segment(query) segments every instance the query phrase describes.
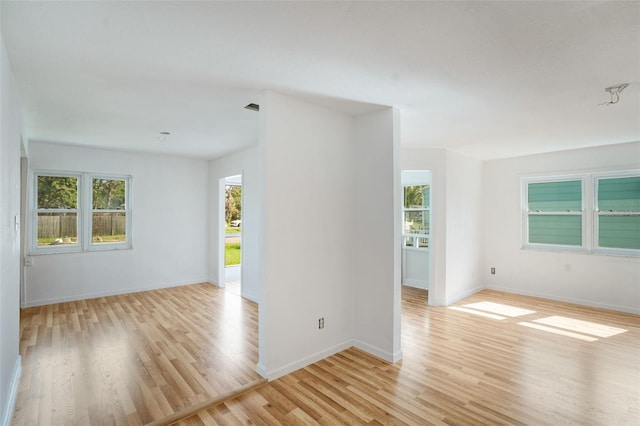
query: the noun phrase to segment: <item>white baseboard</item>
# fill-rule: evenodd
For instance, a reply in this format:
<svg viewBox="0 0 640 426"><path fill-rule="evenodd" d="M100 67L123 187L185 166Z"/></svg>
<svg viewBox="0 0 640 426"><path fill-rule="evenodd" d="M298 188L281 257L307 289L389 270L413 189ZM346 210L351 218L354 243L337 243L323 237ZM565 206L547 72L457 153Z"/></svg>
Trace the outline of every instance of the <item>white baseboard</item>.
<svg viewBox="0 0 640 426"><path fill-rule="evenodd" d="M253 295L247 293L243 293L242 296L243 298L248 300L259 305L258 298Z"/></svg>
<svg viewBox="0 0 640 426"><path fill-rule="evenodd" d="M447 306L467 297L468 297L486 288L482 286L478 286L473 288L455 295L447 298L446 303Z"/></svg>
<svg viewBox="0 0 640 426"><path fill-rule="evenodd" d="M353 346L359 349L390 363L395 363L402 359L402 352L400 351L393 353L386 351L357 339L354 339Z"/></svg>
<svg viewBox="0 0 640 426"><path fill-rule="evenodd" d="M257 373L271 381L288 374L340 352L353 346L353 340L348 340L339 344L327 349L311 355L281 367L271 370L266 370L263 364L258 363Z"/></svg>
<svg viewBox="0 0 640 426"><path fill-rule="evenodd" d="M355 339L350 339L337 345L281 367L268 371L264 364L259 362L255 371L267 380L273 380L293 372L352 347L355 347L370 354L390 363L395 363L401 360L403 356L402 351L398 351L393 354L359 340Z"/></svg>
<svg viewBox="0 0 640 426"><path fill-rule="evenodd" d="M123 289L119 289L101 292L88 293L43 299L38 299L25 302L25 307L31 307L59 303L69 302L117 295L133 293L182 286L204 283L208 282L207 278L194 281L168 283L157 285L144 287Z"/></svg>
<svg viewBox="0 0 640 426"><path fill-rule="evenodd" d="M211 284L217 287L223 288L225 287L220 287L220 286L217 282L217 281L209 279L209 280L205 281L208 282L210 284Z"/></svg>
<svg viewBox="0 0 640 426"><path fill-rule="evenodd" d="M626 306L622 306L596 302L577 298L564 297L546 293L533 291L522 290L496 286L487 286L486 289L534 297L564 302L586 306L629 313L640 315L640 309Z"/></svg>
<svg viewBox="0 0 640 426"><path fill-rule="evenodd" d="M265 366L261 363L258 363L256 368L256 372L261 376L264 378L267 378L267 374Z"/></svg>
<svg viewBox="0 0 640 426"><path fill-rule="evenodd" d="M417 288L424 289L428 290L428 285L427 280L409 279L405 279L402 283L402 285L404 285Z"/></svg>
<svg viewBox="0 0 640 426"><path fill-rule="evenodd" d="M2 419L1 426L10 426L15 408L16 401L18 389L21 373L21 356L18 356L15 363L10 382L6 401L6 405L4 407L4 413L2 413Z"/></svg>

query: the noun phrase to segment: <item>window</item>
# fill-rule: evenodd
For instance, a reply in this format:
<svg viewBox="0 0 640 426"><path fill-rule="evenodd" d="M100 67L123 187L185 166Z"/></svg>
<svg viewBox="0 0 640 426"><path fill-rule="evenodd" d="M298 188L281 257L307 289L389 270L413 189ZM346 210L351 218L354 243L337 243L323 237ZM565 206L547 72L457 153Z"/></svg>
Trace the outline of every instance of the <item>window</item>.
<svg viewBox="0 0 640 426"><path fill-rule="evenodd" d="M527 199L528 207L527 211L528 217L528 243L533 244L548 244L566 246L582 247L583 243L582 238L583 211L582 192L583 180L571 180L567 181L545 182L531 182L528 186Z"/></svg>
<svg viewBox="0 0 640 426"><path fill-rule="evenodd" d="M640 250L640 176L632 176L628 177L600 177L595 179L596 190L596 205L597 223L596 230L597 236L596 240L598 249L609 249Z"/></svg>
<svg viewBox="0 0 640 426"><path fill-rule="evenodd" d="M553 250L571 250L593 253L640 256L640 171L603 174L587 174L557 178L531 178L523 180L523 247Z"/></svg>
<svg viewBox="0 0 640 426"><path fill-rule="evenodd" d="M403 243L404 247L423 248L428 248L429 244L430 224L430 189L429 185L404 186L403 221Z"/></svg>
<svg viewBox="0 0 640 426"><path fill-rule="evenodd" d="M91 240L92 244L102 244L126 242L126 222L127 217L126 200L126 179L100 178L93 177L92 180L92 215L91 222L92 236Z"/></svg>
<svg viewBox="0 0 640 426"><path fill-rule="evenodd" d="M36 172L34 176L35 188L34 216L31 249L31 253L54 253L127 248L131 247L130 234L131 220L129 200L130 176L106 176L84 173Z"/></svg>
<svg viewBox="0 0 640 426"><path fill-rule="evenodd" d="M37 187L37 205L36 210L37 218L36 247L59 246L74 249L78 247L78 239L79 187L80 177L71 175L52 176L46 175L37 175L36 181Z"/></svg>

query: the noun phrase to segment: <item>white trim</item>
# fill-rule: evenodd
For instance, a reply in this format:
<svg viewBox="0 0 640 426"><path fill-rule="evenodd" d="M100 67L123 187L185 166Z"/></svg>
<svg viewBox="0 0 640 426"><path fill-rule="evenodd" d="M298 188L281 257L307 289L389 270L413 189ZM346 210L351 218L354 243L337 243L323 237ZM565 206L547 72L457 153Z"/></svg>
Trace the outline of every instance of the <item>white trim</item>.
<svg viewBox="0 0 640 426"><path fill-rule="evenodd" d="M259 305L258 298L253 295L247 294L243 292L242 291L241 297Z"/></svg>
<svg viewBox="0 0 640 426"><path fill-rule="evenodd" d="M9 385L6 403L2 417L2 426L11 426L11 421L14 413L18 390L21 374L21 356L18 355L16 360L11 378Z"/></svg>
<svg viewBox="0 0 640 426"><path fill-rule="evenodd" d="M640 308L634 308L618 305L594 302L593 301L570 297L557 296L557 295L548 293L516 289L498 286L492 286L490 285L485 287L488 289L513 294L517 294L545 299L558 301L603 309L629 313L640 315Z"/></svg>
<svg viewBox="0 0 640 426"><path fill-rule="evenodd" d="M477 286L475 287L455 295L451 297L447 297L445 306L448 306L460 300L470 296L486 288L483 286Z"/></svg>
<svg viewBox="0 0 640 426"><path fill-rule="evenodd" d="M278 378L291 373L319 361L352 347L354 345L352 340L348 340L332 347L321 351L273 370L267 370L263 364L259 363L257 369L258 374L270 380L274 380Z"/></svg>
<svg viewBox="0 0 640 426"><path fill-rule="evenodd" d="M205 278L203 278L198 280L185 282L176 282L137 288L121 289L111 290L111 291L87 293L52 298L27 301L24 307L31 307L59 303L70 302L88 299L113 296L140 292L175 287L179 287L189 285L205 283L210 282Z"/></svg>
<svg viewBox="0 0 640 426"><path fill-rule="evenodd" d="M267 376L266 368L265 367L262 363L258 363L256 366L256 371L261 377L266 378Z"/></svg>
<svg viewBox="0 0 640 426"><path fill-rule="evenodd" d="M85 228L83 249L86 251L99 251L125 249L132 249L132 207L131 203L132 181L132 175L102 174L85 173L83 177L85 180L85 190L83 194L86 201L86 215L83 219ZM93 219L93 214L99 212L116 212L125 214L125 242L93 243L92 227ZM125 182L125 210L93 209L93 179L121 180Z"/></svg>
<svg viewBox="0 0 640 426"><path fill-rule="evenodd" d="M133 179L131 175L110 174L41 170L32 170L30 174L30 181L27 187L30 194L28 198L28 210L31 224L27 228L27 239L28 255L38 255L100 251L132 249L132 196ZM75 212L77 217L76 232L77 243L73 245L62 245L38 246L37 242L38 228L37 184L39 176L68 177L77 178L77 205L75 209L40 209L40 211L61 212ZM125 184L125 209L116 211L125 214L125 241L109 243L92 243L92 219L94 211L92 207L92 197L93 179L104 179L123 180ZM103 211L108 212L112 210L97 210L98 212Z"/></svg>
<svg viewBox="0 0 640 426"><path fill-rule="evenodd" d="M407 212L422 212L423 221L426 214L429 218L429 232L431 227L431 194L432 182L426 182L422 183L401 184L402 189L401 198L402 198L400 215L402 223L401 230L401 248L411 248L415 250L427 250L431 242L430 233L418 232L420 233L405 232L406 221L405 220ZM416 207L411 207L407 208L405 205L405 192L407 187L417 187L416 186L429 187L429 195L428 206ZM419 239L427 239L427 247L419 247ZM406 242L408 238L412 238L413 246L407 246Z"/></svg>
<svg viewBox="0 0 640 426"><path fill-rule="evenodd" d="M550 244L530 243L524 243L521 248L525 250L543 251L556 252L568 252L582 254L591 254L586 248L579 246L557 245Z"/></svg>
<svg viewBox="0 0 640 426"><path fill-rule="evenodd" d="M393 364L401 360L403 356L401 349L395 353L389 352L375 346L369 344L358 339L353 339L353 346L359 349L377 357L385 361Z"/></svg>
<svg viewBox="0 0 640 426"><path fill-rule="evenodd" d="M416 288L428 290L426 278L425 280L414 279L410 278L405 278L401 283L401 285L408 286Z"/></svg>
<svg viewBox="0 0 640 426"><path fill-rule="evenodd" d="M31 218L30 224L27 228L27 243L28 251L27 255L38 254L67 253L76 253L82 251L82 241L81 239L82 231L81 227L83 210L83 198L82 194L83 182L83 174L80 172L73 172L42 170L32 170L29 174L30 181L27 188L28 194L27 199L29 212L27 216ZM37 242L38 228L38 222L37 185L39 176L62 177L77 178L77 204L75 209L43 209L41 211L76 212L76 244L72 245L64 245L38 246Z"/></svg>
<svg viewBox="0 0 640 426"><path fill-rule="evenodd" d="M640 169L626 169L621 171L610 170L598 172L594 171L583 171L578 173L530 176L521 177L521 225L522 229L521 242L521 248L525 250L531 250L580 253L590 255L600 255L630 257L640 257L640 250L615 248L603 248L598 246L598 222L600 214L598 207L598 180L606 179L622 178L640 176ZM529 243L529 215L572 215L576 212L528 212L528 188L530 183L562 182L581 180L582 186L582 246L570 246L555 244L547 244Z"/></svg>
<svg viewBox="0 0 640 426"><path fill-rule="evenodd" d="M591 185L593 189L592 198L592 232L593 238L592 245L594 254L616 256L636 257L640 256L640 250L634 249L599 247L599 220L601 216L635 215L640 215L640 212L601 212L599 208L598 186L600 180L608 179L640 177L640 170L627 170L620 172L597 173L592 175Z"/></svg>
<svg viewBox="0 0 640 426"><path fill-rule="evenodd" d="M574 174L572 175L531 177L521 178L522 237L521 248L526 249L531 249L557 251L582 251L587 252L588 243L586 235L589 234L587 224L588 220L585 205L587 186L588 176L584 174ZM581 217L581 246L574 246L555 244L551 244L529 243L529 218L532 214L533 216L542 215L569 215ZM537 183L572 182L579 181L581 186L580 211L552 211L544 212L530 211L528 204L528 195L529 185Z"/></svg>

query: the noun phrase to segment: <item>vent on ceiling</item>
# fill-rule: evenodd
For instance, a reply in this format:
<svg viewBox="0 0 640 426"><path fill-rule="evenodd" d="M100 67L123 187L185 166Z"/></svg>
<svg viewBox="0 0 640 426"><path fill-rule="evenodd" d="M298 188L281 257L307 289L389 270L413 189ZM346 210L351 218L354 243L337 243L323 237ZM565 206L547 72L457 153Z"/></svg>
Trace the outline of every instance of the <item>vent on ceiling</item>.
<svg viewBox="0 0 640 426"><path fill-rule="evenodd" d="M251 103L246 106L243 108L254 111L259 111L260 107L259 105L254 103Z"/></svg>

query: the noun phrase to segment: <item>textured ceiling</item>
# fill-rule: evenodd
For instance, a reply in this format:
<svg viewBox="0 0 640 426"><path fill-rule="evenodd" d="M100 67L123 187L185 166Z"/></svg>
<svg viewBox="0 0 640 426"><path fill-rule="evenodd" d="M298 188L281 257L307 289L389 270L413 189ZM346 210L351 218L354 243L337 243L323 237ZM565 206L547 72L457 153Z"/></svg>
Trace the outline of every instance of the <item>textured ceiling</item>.
<svg viewBox="0 0 640 426"><path fill-rule="evenodd" d="M184 2L15 2L1 1L3 39L23 98L27 131L30 139L213 158L257 143L258 113L242 109L247 103L259 101L262 90L275 90L354 114L386 105L400 108L402 145L446 148L485 159L640 140L640 2ZM615 106L597 106L609 99L603 88L624 82L631 83ZM164 142L157 139L160 131L172 132Z"/></svg>

